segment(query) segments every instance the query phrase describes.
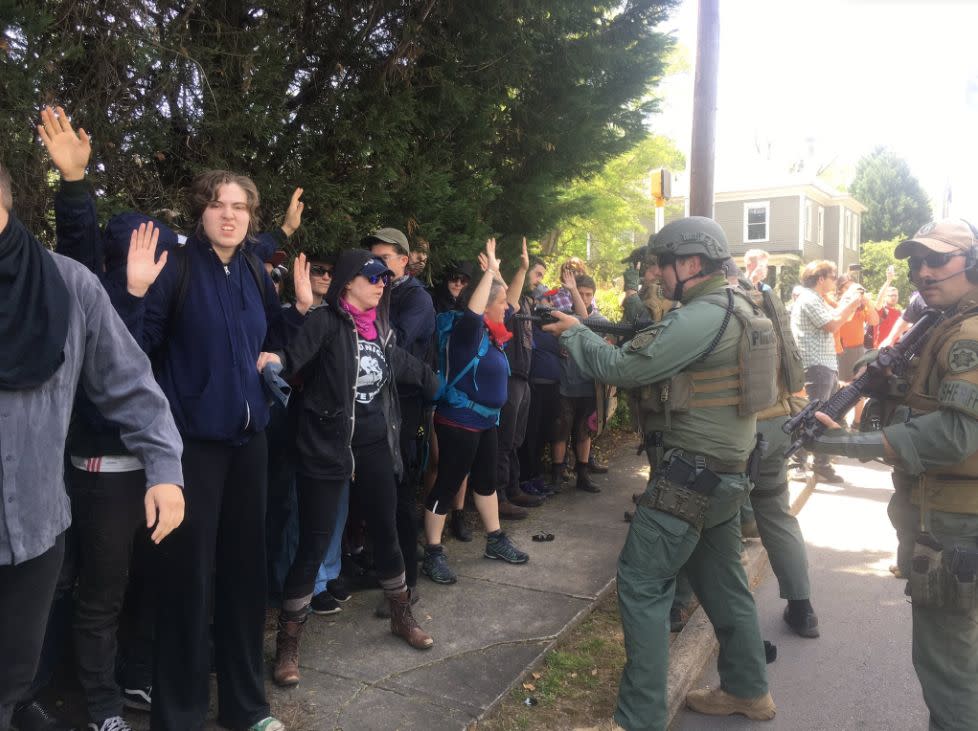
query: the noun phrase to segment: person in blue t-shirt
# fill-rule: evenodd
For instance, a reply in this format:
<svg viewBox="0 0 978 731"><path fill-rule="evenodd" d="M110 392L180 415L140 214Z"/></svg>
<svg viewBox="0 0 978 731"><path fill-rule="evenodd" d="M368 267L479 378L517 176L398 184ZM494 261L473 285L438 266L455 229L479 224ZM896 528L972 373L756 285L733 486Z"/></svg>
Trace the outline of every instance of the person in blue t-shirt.
<svg viewBox="0 0 978 731"><path fill-rule="evenodd" d="M452 330L447 346L448 372L444 375L448 383L476 357L487 331L490 342L488 349L475 367L470 368L454 386L478 407L450 405L444 398L436 407L434 426L439 445L440 461L436 481L425 502L424 524L426 543L422 572L437 583L453 584L458 578L448 565L441 540L446 518L464 478L469 475L469 488L473 491L474 501L487 534L485 557L517 564L528 562L528 555L517 548L500 529L498 500L496 494L497 429L498 411L507 401L508 362L502 348L512 334L504 324L508 308L507 289L499 274L499 261L495 255L495 239L490 239L479 259L483 274Z"/></svg>

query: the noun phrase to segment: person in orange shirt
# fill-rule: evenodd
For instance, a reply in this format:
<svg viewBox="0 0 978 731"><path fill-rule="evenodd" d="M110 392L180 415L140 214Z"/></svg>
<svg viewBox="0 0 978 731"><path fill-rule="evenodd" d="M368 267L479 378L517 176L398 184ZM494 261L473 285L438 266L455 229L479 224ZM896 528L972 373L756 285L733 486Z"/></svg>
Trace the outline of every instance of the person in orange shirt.
<svg viewBox="0 0 978 731"><path fill-rule="evenodd" d="M852 378L855 365L860 358L865 354L865 334L867 326L876 326L879 322L879 315L874 305L859 282L847 277L840 282L837 292L840 298L850 287L857 287L860 294L861 300L848 322L844 323L836 334L836 347L839 363L839 376L840 382L847 382Z"/></svg>

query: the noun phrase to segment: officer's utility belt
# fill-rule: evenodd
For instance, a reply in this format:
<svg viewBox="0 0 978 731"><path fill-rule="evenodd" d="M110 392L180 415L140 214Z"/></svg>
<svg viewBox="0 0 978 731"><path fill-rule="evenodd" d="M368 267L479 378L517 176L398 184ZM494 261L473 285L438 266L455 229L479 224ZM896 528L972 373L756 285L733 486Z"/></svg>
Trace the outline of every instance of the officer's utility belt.
<svg viewBox="0 0 978 731"><path fill-rule="evenodd" d="M679 456L694 465L698 464L719 474L730 473L743 473L747 471L748 464L747 460L731 462L725 462L706 455L697 455L677 448L670 451L670 456ZM647 452L652 468L656 469L662 459L664 451L662 432L650 432L645 434L643 448Z"/></svg>
<svg viewBox="0 0 978 731"><path fill-rule="evenodd" d="M927 608L970 610L978 609L978 549L957 547L946 551L930 533L921 533L915 541L909 583L912 602L917 606Z"/></svg>
<svg viewBox="0 0 978 731"><path fill-rule="evenodd" d="M687 455L680 450L673 450L668 461L655 471L651 490L645 493L639 501L639 505L673 515L689 523L698 529L702 528L711 496L720 482L720 477L706 465L704 456Z"/></svg>

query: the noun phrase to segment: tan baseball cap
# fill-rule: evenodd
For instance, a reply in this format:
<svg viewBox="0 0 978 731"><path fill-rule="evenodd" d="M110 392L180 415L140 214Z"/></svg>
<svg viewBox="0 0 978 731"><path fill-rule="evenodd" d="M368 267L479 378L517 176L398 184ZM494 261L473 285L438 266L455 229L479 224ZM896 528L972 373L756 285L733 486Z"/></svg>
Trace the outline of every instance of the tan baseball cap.
<svg viewBox="0 0 978 731"><path fill-rule="evenodd" d="M913 238L902 242L895 248L895 256L900 259L908 258L921 246L938 253L952 253L958 251L968 251L978 244L974 233L968 223L961 219L944 219L939 221L933 221L926 224L917 231Z"/></svg>
<svg viewBox="0 0 978 731"><path fill-rule="evenodd" d="M405 254L409 254L410 252L408 241L404 233L394 228L386 227L374 231L369 235L368 239L375 239L382 242L396 245L402 248Z"/></svg>

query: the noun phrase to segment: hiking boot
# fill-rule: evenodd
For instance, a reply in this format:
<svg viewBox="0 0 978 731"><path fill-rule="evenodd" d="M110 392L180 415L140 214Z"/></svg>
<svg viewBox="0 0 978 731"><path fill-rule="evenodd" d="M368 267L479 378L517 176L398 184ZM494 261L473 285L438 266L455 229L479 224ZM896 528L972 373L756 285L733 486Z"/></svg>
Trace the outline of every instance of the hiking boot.
<svg viewBox="0 0 978 731"><path fill-rule="evenodd" d="M382 594L381 596L381 600L376 608L374 613L377 618L388 619L391 617L390 608L390 604L386 596ZM416 587L407 586L407 590L411 599L411 604L412 606L418 603L420 596Z"/></svg>
<svg viewBox="0 0 978 731"><path fill-rule="evenodd" d="M522 564L527 562L529 558L528 554L518 549L501 530L488 536L484 553L485 557L491 559L497 559L513 564Z"/></svg>
<svg viewBox="0 0 978 731"><path fill-rule="evenodd" d="M413 616L411 609L412 602L409 592L406 590L400 594L388 598L391 620L391 632L407 641L410 646L419 650L428 649L433 646L433 640L430 635L423 631Z"/></svg>
<svg viewBox="0 0 978 731"><path fill-rule="evenodd" d="M688 607L677 605L670 608L670 632L677 633L682 631L691 617L691 613Z"/></svg>
<svg viewBox="0 0 978 731"><path fill-rule="evenodd" d="M438 545L436 546L427 546L425 550L425 557L421 569L422 573L429 577L433 582L441 584L453 584L457 582L457 577L448 564L446 555L442 546Z"/></svg>
<svg viewBox="0 0 978 731"><path fill-rule="evenodd" d="M276 640L276 653L274 662L273 677L275 683L280 686L285 687L297 685L300 679L299 664L299 640L307 617L303 614L301 619L283 619L283 611L279 616Z"/></svg>
<svg viewBox="0 0 978 731"><path fill-rule="evenodd" d="M547 488L554 493L557 493L561 491L563 479L563 465L556 465L551 468L549 477L546 483Z"/></svg>
<svg viewBox="0 0 978 731"><path fill-rule="evenodd" d="M588 465L591 471L595 474L606 474L609 470L608 464L602 461L598 461L594 454L591 454L588 460Z"/></svg>
<svg viewBox="0 0 978 731"><path fill-rule="evenodd" d="M131 726L120 716L113 716L102 721L101 723L91 722L87 724L87 731L133 731Z"/></svg>
<svg viewBox="0 0 978 731"><path fill-rule="evenodd" d="M633 493L631 497L632 503L638 506L644 493Z"/></svg>
<svg viewBox="0 0 978 731"><path fill-rule="evenodd" d="M329 615L338 613L343 610L333 595L328 590L315 595L312 599L310 605L311 612L318 615Z"/></svg>
<svg viewBox="0 0 978 731"><path fill-rule="evenodd" d="M741 524L741 533L743 538L760 538L756 521L752 521Z"/></svg>
<svg viewBox="0 0 978 731"><path fill-rule="evenodd" d="M524 508L536 508L543 504L544 500L542 496L529 494L518 488L515 491L507 492L507 501L517 506Z"/></svg>
<svg viewBox="0 0 978 731"><path fill-rule="evenodd" d="M795 633L802 637L809 638L818 638L820 634L818 627L818 618L810 604L806 601L794 605L791 601L786 607L783 614L784 620Z"/></svg>
<svg viewBox="0 0 978 731"><path fill-rule="evenodd" d="M576 489L591 493L600 493L602 489L590 480L590 469L587 463L579 463L576 467L577 476Z"/></svg>
<svg viewBox="0 0 978 731"><path fill-rule="evenodd" d="M267 717L259 721L249 727L248 731L286 731L286 728L282 722L272 717Z"/></svg>
<svg viewBox="0 0 978 731"><path fill-rule="evenodd" d="M340 576L335 579L326 582L326 589L333 598L340 603L346 603L352 596L345 582Z"/></svg>
<svg viewBox="0 0 978 731"><path fill-rule="evenodd" d="M152 698L152 686L136 686L132 687L123 687L121 691L123 706L130 709L138 710L147 712L151 710Z"/></svg>
<svg viewBox="0 0 978 731"><path fill-rule="evenodd" d="M449 517L449 523L450 531L454 538L462 542L472 542L472 534L466 523L463 510L452 510Z"/></svg>
<svg viewBox="0 0 978 731"><path fill-rule="evenodd" d="M770 693L754 698L741 698L734 696L719 688L713 689L697 689L688 693L686 697L686 704L689 709L703 714L723 716L739 713L752 720L760 721L774 719L776 712L776 708Z"/></svg>
<svg viewBox="0 0 978 731"><path fill-rule="evenodd" d="M824 465L815 465L813 468L813 473L817 478L817 482L828 484L840 484L844 483L844 479L838 474L830 464Z"/></svg>
<svg viewBox="0 0 978 731"><path fill-rule="evenodd" d="M521 520L528 517L528 511L525 509L517 506L508 500L499 504L499 518L506 520Z"/></svg>

